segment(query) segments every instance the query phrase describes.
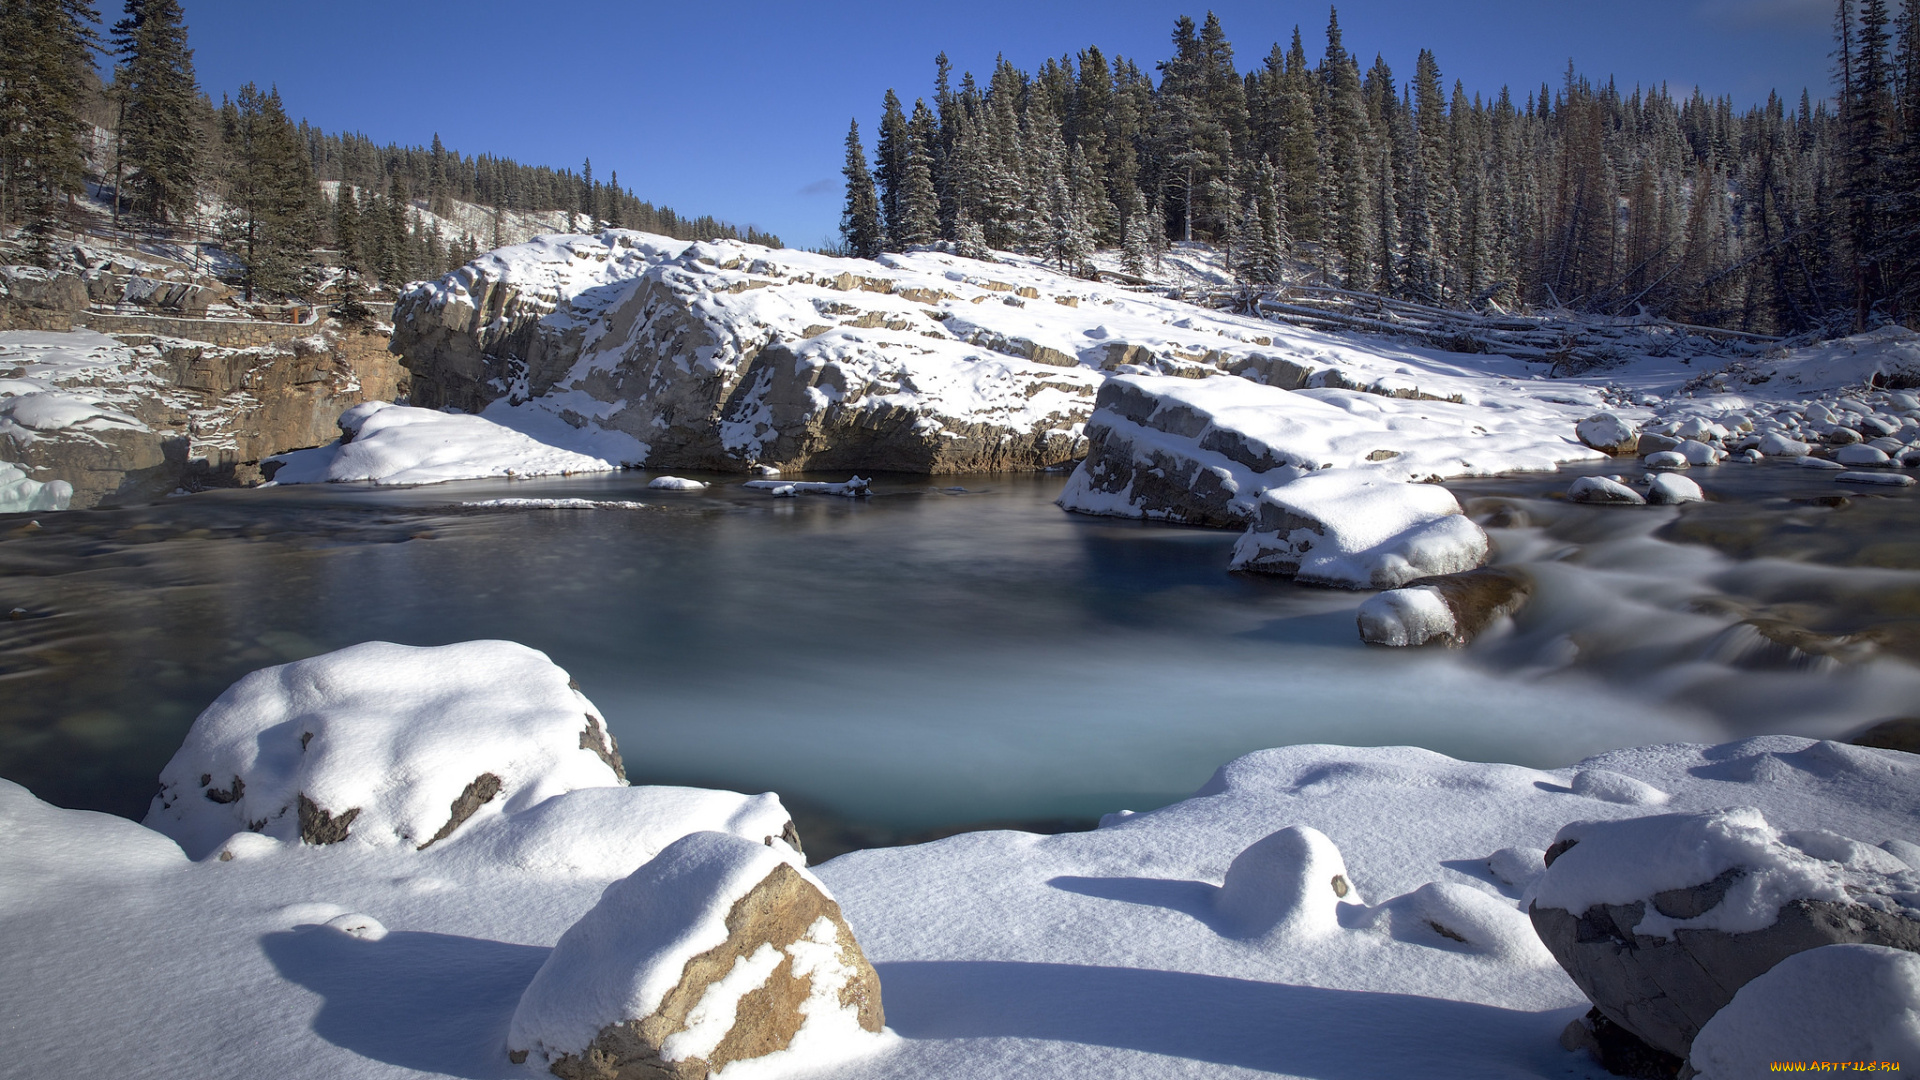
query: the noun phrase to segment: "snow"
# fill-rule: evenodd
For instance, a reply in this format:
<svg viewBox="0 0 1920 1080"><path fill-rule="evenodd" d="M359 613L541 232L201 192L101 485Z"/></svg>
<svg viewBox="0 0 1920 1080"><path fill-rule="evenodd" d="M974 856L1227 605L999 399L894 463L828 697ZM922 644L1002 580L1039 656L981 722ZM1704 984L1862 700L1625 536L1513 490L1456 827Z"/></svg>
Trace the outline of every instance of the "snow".
<svg viewBox="0 0 1920 1080"><path fill-rule="evenodd" d="M72 431L80 436L117 429L145 432L148 426L122 409L133 402L116 384L125 382L133 352L106 335L90 331L54 332L16 330L0 332L0 436L23 446L52 434Z"/></svg>
<svg viewBox="0 0 1920 1080"><path fill-rule="evenodd" d="M1782 906L1797 899L1855 903L1920 918L1920 873L1889 853L1824 830L1784 831L1771 826L1760 809L1744 807L1709 812L1660 815L1625 821L1578 822L1561 829L1555 843L1573 842L1539 879L1533 903L1580 915L1592 906L1650 900L1656 893L1706 884L1729 870L1742 871L1718 904L1697 917L1678 919L1662 914L1652 902L1634 932L1665 938L1682 929L1708 929L1737 934L1772 926ZM1602 799L1640 805L1645 798L1618 799L1621 784L1609 781Z"/></svg>
<svg viewBox="0 0 1920 1080"><path fill-rule="evenodd" d="M705 490L708 486L706 483L676 476L659 476L651 480L647 486L651 489L662 490L685 491Z"/></svg>
<svg viewBox="0 0 1920 1080"><path fill-rule="evenodd" d="M1612 412L1602 412L1579 422L1575 427L1576 436L1583 444L1611 453L1615 448L1631 449L1638 437L1637 429Z"/></svg>
<svg viewBox="0 0 1920 1080"><path fill-rule="evenodd" d="M1418 578L1462 572L1479 566L1488 556L1486 533L1462 515L1454 495L1438 485L1404 483L1359 470L1328 470L1270 489L1261 495L1261 516L1235 545L1233 569L1272 570L1291 567L1301 583L1356 588L1396 588Z"/></svg>
<svg viewBox="0 0 1920 1080"><path fill-rule="evenodd" d="M1654 452L1643 458L1643 466L1648 469L1663 469L1684 470L1690 468L1692 463L1686 455L1676 450Z"/></svg>
<svg viewBox="0 0 1920 1080"><path fill-rule="evenodd" d="M201 858L234 833L252 831L288 843L300 841L308 804L352 818L346 843L421 848L445 838L450 807L477 778L492 775L497 792L461 828L540 803L569 790L623 783L582 737L603 738L604 727L591 706L543 654L511 642L477 641L433 649L375 642L252 673L223 693L195 722L182 746L165 768L146 823L173 838L194 858Z"/></svg>
<svg viewBox="0 0 1920 1080"><path fill-rule="evenodd" d="M467 501L460 503L462 507L488 509L645 509L646 505L637 501L623 500L592 500L580 498L498 498L489 500Z"/></svg>
<svg viewBox="0 0 1920 1080"><path fill-rule="evenodd" d="M871 480L855 476L844 482L810 482L759 480L745 482L740 486L752 490L762 490L777 496L795 496L801 494L825 494L849 497L860 497L870 494Z"/></svg>
<svg viewBox="0 0 1920 1080"><path fill-rule="evenodd" d="M1908 754L1773 736L1715 747L1671 745L1616 751L1563 770L1475 764L1416 749L1293 746L1229 762L1190 799L1153 812L1114 816L1090 833L975 832L924 845L856 852L809 871L833 894L880 977L892 1038L828 1071L849 1080L915 1078L1339 1076L1363 1052L1373 1074L1460 1078L1598 1075L1555 1040L1588 1003L1522 932L1528 886L1542 896L1612 844L1605 828L1642 829L1650 790L1669 796L1660 809L1720 823L1707 850L1780 869L1778 896L1852 884L1887 902L1915 873L1887 850L1910 838L1920 767ZM713 913L770 865L799 862L774 836L783 814L775 797L620 786L602 770L596 783L482 814L433 847L363 841L317 847L244 831L192 862L160 832L104 815L53 808L0 781L0 915L10 930L0 961L0 1037L19 1061L64 1062L81 1046L95 1072L347 1078L518 1075L506 1059L510 1029L576 1045L595 1020L651 998L671 959L716 937ZM397 746L419 719L421 756L361 755L400 787L461 777L478 764L441 738L455 723L493 738L552 721L550 751L599 762L577 746L585 709L557 668L496 643L432 680L391 677L423 670L394 645L303 662L332 734L366 712ZM1635 893L1672 884L1723 862L1674 841L1674 856L1623 862ZM276 703L231 732L283 757L298 757L295 714ZM202 726L225 726L238 700L280 700L289 667L238 685ZM1583 840L1540 874L1541 852L1568 823ZM706 875L712 889L654 888L671 870ZM804 1060L765 1063L765 1075L805 1074ZM644 970L615 956L670 958ZM379 813L408 801L376 791ZM740 839L684 838L714 828ZM458 789L436 789L440 815ZM706 1015L723 1015L731 984ZM831 963L819 949L795 962ZM381 785L362 773L339 783Z"/></svg>
<svg viewBox="0 0 1920 1080"><path fill-rule="evenodd" d="M17 513L48 510L65 510L74 494L71 484L63 480L35 481L19 466L0 460L0 513Z"/></svg>
<svg viewBox="0 0 1920 1080"><path fill-rule="evenodd" d="M1730 1003L1706 1023L1694 1040L1689 1060L1701 1080L1733 1080L1766 1074L1776 1062L1828 1062L1826 1071L1870 1071L1852 1063L1873 1063L1872 1071L1909 1076L1920 1058L1920 955L1879 945L1837 943L1794 954L1740 988Z"/></svg>
<svg viewBox="0 0 1920 1080"><path fill-rule="evenodd" d="M283 464L271 477L278 484L361 481L377 484L420 484L491 477L608 472L617 470L617 463L548 444L482 417L370 401L346 410L339 422L348 438L322 447L292 452L269 459Z"/></svg>
<svg viewBox="0 0 1920 1080"><path fill-rule="evenodd" d="M1438 590L1427 585L1382 592L1364 601L1356 614L1361 638L1368 643L1395 647L1416 646L1432 641L1450 639L1458 629L1455 617Z"/></svg>

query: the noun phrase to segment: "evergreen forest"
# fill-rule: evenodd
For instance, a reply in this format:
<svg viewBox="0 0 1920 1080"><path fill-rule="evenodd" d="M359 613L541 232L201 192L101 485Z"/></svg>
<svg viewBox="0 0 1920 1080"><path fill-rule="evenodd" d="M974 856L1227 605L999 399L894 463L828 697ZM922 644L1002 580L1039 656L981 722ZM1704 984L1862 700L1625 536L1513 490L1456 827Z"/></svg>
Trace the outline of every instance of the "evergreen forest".
<svg viewBox="0 0 1920 1080"><path fill-rule="evenodd" d="M56 258L56 237L88 226L81 199L89 194L112 205L113 226L188 240L216 240L238 266L247 297L302 295L323 260L344 269L345 304L360 284L393 286L446 271L504 242L502 214L561 212L569 228L626 227L687 239L735 238L778 247L779 238L705 216L689 217L637 197L612 174L597 180L590 159L577 171L448 149L435 134L430 146L378 145L362 133L330 133L290 119L276 89L246 85L214 102L197 85L184 10L178 0L125 0L123 16L107 28L87 0L0 0L0 226L25 238L28 257L47 262ZM491 211L490 220L455 214L455 200ZM428 223L419 210L465 224Z"/></svg>
<svg viewBox="0 0 1920 1080"><path fill-rule="evenodd" d="M1334 10L1314 56L1298 31L1243 72L1218 18L1177 20L1170 58L1150 66L1091 47L1024 73L1001 57L984 85L938 56L931 103L885 94L871 168L855 121L847 139L842 249L860 256L936 243L973 255L992 249L1022 252L1084 274L1096 249L1119 250L1126 270L1143 275L1171 240L1204 240L1224 250L1237 281L1252 288L1308 281L1452 308L1552 308L1611 315L1653 314L1683 321L1778 335L1837 333L1916 317L1920 293L1920 0L1836 0L1834 99L1772 94L1765 105L1739 111L1730 99L1594 82L1570 67L1549 84L1485 95L1446 78L1435 54L1422 50L1409 79L1349 49Z"/></svg>

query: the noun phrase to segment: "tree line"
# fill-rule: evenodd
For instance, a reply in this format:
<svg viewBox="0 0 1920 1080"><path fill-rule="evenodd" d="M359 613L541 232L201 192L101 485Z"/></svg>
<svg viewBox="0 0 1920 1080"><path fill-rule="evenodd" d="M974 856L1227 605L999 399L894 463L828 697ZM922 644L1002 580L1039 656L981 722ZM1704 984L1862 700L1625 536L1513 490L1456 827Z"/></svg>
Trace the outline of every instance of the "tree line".
<svg viewBox="0 0 1920 1080"><path fill-rule="evenodd" d="M864 257L936 242L971 255L1000 249L1044 257L1070 272L1089 273L1096 249L1118 250L1125 268L1142 275L1172 240L1203 240L1222 248L1238 281L1260 286L1308 276L1333 284L1448 307L1560 307L1612 314L1648 313L1767 333L1835 332L1914 317L1920 297L1920 0L1850 0L1836 0L1836 103L1771 94L1765 105L1737 111L1729 98L1594 83L1569 66L1556 85L1486 96L1445 80L1435 54L1424 49L1404 82L1380 56L1364 69L1331 13L1319 57L1310 59L1299 30L1244 74L1217 17L1175 22L1172 56L1151 69L1091 47L1024 73L1001 57L984 86L937 56L931 105L885 93L871 168L856 120L846 140L843 250Z"/></svg>
<svg viewBox="0 0 1920 1080"><path fill-rule="evenodd" d="M331 134L289 118L276 89L247 84L216 106L198 86L180 0L124 0L124 16L102 34L98 12L85 0L0 0L0 224L26 238L31 257L47 263L56 258L54 237L85 223L78 201L91 184L112 207L115 223L173 232L192 231L211 202L214 234L234 265L245 294L299 295L312 284L323 249L342 270L343 305L355 311L359 289L437 275L505 242L503 213L565 213L567 229L634 228L684 239L734 238L778 247L778 237L704 216L687 217L637 197L610 174L604 183L594 178L590 160L579 171L527 165L496 155L462 155L434 136L430 147L375 144L362 133ZM455 236L423 218L419 211L452 218L456 199L491 211L491 221ZM110 80L102 81L95 60L111 60Z"/></svg>

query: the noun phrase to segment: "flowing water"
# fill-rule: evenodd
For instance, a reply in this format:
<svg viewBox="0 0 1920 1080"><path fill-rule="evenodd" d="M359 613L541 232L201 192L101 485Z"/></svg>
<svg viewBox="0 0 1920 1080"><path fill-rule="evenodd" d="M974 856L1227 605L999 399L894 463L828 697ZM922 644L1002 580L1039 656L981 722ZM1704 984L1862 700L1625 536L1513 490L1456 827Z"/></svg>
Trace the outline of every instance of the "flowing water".
<svg viewBox="0 0 1920 1080"><path fill-rule="evenodd" d="M0 773L58 804L142 816L160 770L201 708L246 671L372 639L427 645L492 636L533 645L570 671L611 722L634 780L774 791L853 836L840 847L987 820L1075 819L1162 804L1190 793L1220 764L1251 749L1306 742L1419 745L1459 757L1549 766L1618 746L1778 732L1840 737L1884 716L1920 713L1920 498L1844 491L1827 476L1770 464L1696 472L1723 501L1684 510L1584 508L1555 499L1570 474L1453 484L1472 512L1490 522L1501 561L1526 565L1540 586L1520 618L1464 650L1365 648L1353 626L1361 596L1225 571L1233 533L1079 517L1052 506L1060 476L891 477L876 481L874 497L773 499L721 476L708 492L649 492L639 474L388 490L337 486L206 493L149 507L0 518L0 613L0 707ZM645 509L480 508L460 504L503 497L635 500Z"/></svg>

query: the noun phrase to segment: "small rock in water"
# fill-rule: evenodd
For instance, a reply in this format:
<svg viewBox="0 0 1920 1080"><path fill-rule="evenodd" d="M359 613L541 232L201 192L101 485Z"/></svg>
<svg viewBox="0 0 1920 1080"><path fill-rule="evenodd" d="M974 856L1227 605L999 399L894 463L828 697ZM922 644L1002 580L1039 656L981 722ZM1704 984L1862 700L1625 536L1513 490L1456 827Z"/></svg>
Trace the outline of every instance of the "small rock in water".
<svg viewBox="0 0 1920 1080"><path fill-rule="evenodd" d="M1611 412L1602 412L1579 422L1576 426L1576 437L1587 446L1615 456L1630 456L1637 453L1641 434L1634 427Z"/></svg>
<svg viewBox="0 0 1920 1080"><path fill-rule="evenodd" d="M1643 432L1638 440L1637 452L1643 456L1654 453L1671 450L1678 446L1682 440L1668 436L1650 432Z"/></svg>
<svg viewBox="0 0 1920 1080"><path fill-rule="evenodd" d="M1860 443L1842 446L1835 453L1835 460L1844 465L1873 467L1887 465L1890 460L1886 452L1870 445Z"/></svg>
<svg viewBox="0 0 1920 1080"><path fill-rule="evenodd" d="M1644 467L1651 469L1686 469L1690 468L1691 463L1685 455L1676 451L1660 451L1646 456L1643 462Z"/></svg>
<svg viewBox="0 0 1920 1080"><path fill-rule="evenodd" d="M1516 613L1531 597L1533 586L1531 579L1512 569L1489 567L1460 573L1422 579L1403 588L1377 594L1362 605L1357 617L1362 640L1368 644L1401 647L1432 643L1459 646L1467 644L1496 620Z"/></svg>
<svg viewBox="0 0 1920 1080"><path fill-rule="evenodd" d="M1571 501L1592 504L1621 505L1645 505L1646 499L1637 492L1621 483L1602 477L1579 477L1570 485L1567 495Z"/></svg>
<svg viewBox="0 0 1920 1080"><path fill-rule="evenodd" d="M9 610L8 617L11 620L20 620L29 617L29 612L26 608L16 607Z"/></svg>
<svg viewBox="0 0 1920 1080"><path fill-rule="evenodd" d="M1913 487L1916 482L1914 478L1905 474L1890 472L1881 472L1845 471L1837 474L1835 478L1838 482L1863 485L1902 487Z"/></svg>
<svg viewBox="0 0 1920 1080"><path fill-rule="evenodd" d="M1819 470L1837 471L1844 470L1845 466L1835 461L1811 456L1805 456L1798 459L1798 463L1801 467Z"/></svg>
<svg viewBox="0 0 1920 1080"><path fill-rule="evenodd" d="M1829 445L1842 446L1858 443L1862 441L1860 433L1850 428L1844 427L1836 427L1825 434L1824 439Z"/></svg>
<svg viewBox="0 0 1920 1080"><path fill-rule="evenodd" d="M1810 444L1791 438L1779 432L1772 432L1763 436L1757 448L1764 454L1772 456L1805 456L1811 448Z"/></svg>
<svg viewBox="0 0 1920 1080"><path fill-rule="evenodd" d="M1707 443L1694 440L1687 440L1677 447L1675 452L1682 454L1691 465L1711 465L1716 464L1725 457L1724 452Z"/></svg>
<svg viewBox="0 0 1920 1080"><path fill-rule="evenodd" d="M1671 473L1659 473L1648 476L1648 502L1655 505L1676 505L1684 503L1704 501L1704 493L1697 483L1686 477Z"/></svg>
<svg viewBox="0 0 1920 1080"><path fill-rule="evenodd" d="M660 490L679 490L683 491L700 490L708 487L707 483L675 476L663 476L654 478L648 485L649 489Z"/></svg>
<svg viewBox="0 0 1920 1080"><path fill-rule="evenodd" d="M1755 448L1747 448L1734 455L1731 459L1747 463L1759 463L1764 457L1761 451Z"/></svg>

